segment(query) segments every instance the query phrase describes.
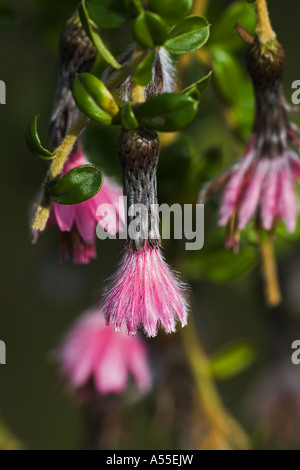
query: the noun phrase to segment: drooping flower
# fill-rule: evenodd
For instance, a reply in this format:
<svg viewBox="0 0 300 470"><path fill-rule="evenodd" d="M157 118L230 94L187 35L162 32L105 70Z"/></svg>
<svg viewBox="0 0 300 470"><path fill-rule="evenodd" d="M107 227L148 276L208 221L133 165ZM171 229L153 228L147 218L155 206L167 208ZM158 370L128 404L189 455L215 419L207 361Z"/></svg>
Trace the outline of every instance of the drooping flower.
<svg viewBox="0 0 300 470"><path fill-rule="evenodd" d="M234 248L237 252L239 241L239 231L245 228L250 219L255 216L257 229L263 228L272 235L280 219L284 221L287 231L291 232L295 230L297 219L297 201L295 187L295 182L300 180L299 139L297 135L299 131L289 119L287 113L287 107L284 100L282 81L286 60L283 48L276 40L269 45L261 45L257 38L249 50L247 64L254 86L256 101L256 115L251 138L246 152L239 162L210 184L203 191L200 199L203 203L208 196L221 186L225 186L220 209L219 225L226 226L228 230L226 246Z"/></svg>
<svg viewBox="0 0 300 470"><path fill-rule="evenodd" d="M159 217L157 200L156 179L156 171L159 153L159 142L156 132L143 129L139 129L135 131L122 131L119 140L119 154L123 171L124 192L129 203L127 222L128 226L128 237L125 249L126 251L118 271L112 280L110 288L105 295L102 307L105 316L108 323L112 321L117 331L125 326L129 334L135 334L139 327L143 327L148 336L156 336L159 324L169 333L175 331L176 320L180 321L183 327L187 322L187 305L184 295L184 286L171 271L160 252Z"/></svg>
<svg viewBox="0 0 300 470"><path fill-rule="evenodd" d="M55 203L52 204L49 222L49 226L57 225L62 232L61 237L60 260L68 259L70 245L72 249L74 263L89 263L91 259L96 258L96 226L98 223L111 234L117 233L120 227L124 227L124 204L122 200L122 191L120 187L109 178L105 177L101 190L95 196L84 202L72 205L63 205ZM77 167L88 163L88 162L79 143L76 150L70 156L63 170L62 175ZM97 208L104 204L110 208L104 219L97 215ZM34 243L38 237L38 233L34 233Z"/></svg>
<svg viewBox="0 0 300 470"><path fill-rule="evenodd" d="M88 396L92 392L103 394L112 393L121 393L127 386L129 375L132 375L139 389L144 392L150 389L151 380L146 347L139 337L130 337L122 331L116 333L112 326L106 326L103 314L97 310L93 309L85 313L75 324L63 341L57 352L61 367L61 375L68 380L72 387L80 392L82 397Z"/></svg>
<svg viewBox="0 0 300 470"><path fill-rule="evenodd" d="M121 329L126 325L127 333L134 334L141 325L149 337L156 336L159 324L165 329L167 333L176 332L176 320L180 321L183 327L187 322L187 306L182 292L183 286L167 265L161 253L159 248L153 248L148 244L138 252L133 248L127 247L119 269L114 278L111 289L106 297L103 307L107 321L112 321L117 331Z"/></svg>

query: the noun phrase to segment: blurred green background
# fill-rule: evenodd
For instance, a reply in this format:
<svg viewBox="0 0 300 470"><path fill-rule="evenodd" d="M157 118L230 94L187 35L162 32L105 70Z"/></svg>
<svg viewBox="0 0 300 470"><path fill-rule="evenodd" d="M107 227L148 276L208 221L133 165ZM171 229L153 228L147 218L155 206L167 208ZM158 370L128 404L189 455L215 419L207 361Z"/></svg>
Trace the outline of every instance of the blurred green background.
<svg viewBox="0 0 300 470"><path fill-rule="evenodd" d="M2 171L0 188L2 197L1 266L1 301L0 338L7 344L7 365L0 367L0 414L13 433L30 449L76 449L84 446L86 425L82 412L63 390L50 354L74 319L85 310L99 302L103 280L111 273L122 244L118 241L107 240L98 244L98 259L87 266L74 266L70 263L58 264L59 233L55 230L46 231L35 246L31 245L29 223L32 204L36 197L47 167L45 162L34 159L26 149L24 134L27 124L35 114L40 114L39 127L42 141L46 143L48 122L51 114L57 78L57 52L60 30L75 8L78 1L40 0L14 0L5 3L13 8L14 15L0 33L0 79L5 81L7 88L7 104L0 107ZM278 358L286 355L289 362L291 340L299 339L300 307L300 236L288 242L279 239L279 270L284 298L282 306L274 311L268 311L264 306L263 283L254 248L245 240L238 261L223 249L223 231L215 230L217 203L211 203L206 213L206 238L204 251L185 253L181 245L166 244L165 254L193 285L193 308L200 336L209 355L234 339L253 343L257 352L257 358L253 365L241 374L219 384L224 403L252 433L256 427L251 419L253 407L258 405L254 389L256 381L273 369ZM203 98L198 119L174 147L163 151L159 173L160 202L195 202L201 183L194 178L203 170L203 178L211 178L237 156L237 148L220 111L222 106L211 88ZM290 99L292 81L300 79L299 36L300 3L296 0L287 2L269 1L273 25L288 54L288 65L285 78L286 97ZM111 144L105 143L103 131L92 128L88 145L94 159L99 150L99 164L110 172L109 163L114 161L116 177L120 176L116 155ZM147 421L139 404L139 424L141 428L125 445L135 448L144 448L154 442L148 439ZM213 27L219 15L232 1L210 0L207 15ZM124 37L108 37L115 53L124 51ZM195 63L189 73L188 81L198 78L205 70ZM241 135L246 136L248 115L244 110L243 121ZM133 404L124 419L132 420L137 415ZM290 366L292 374L300 378L300 367ZM167 439L160 442L161 448L173 447ZM243 65L244 50L237 53ZM155 340L151 340L151 350L155 349ZM210 156L216 167L206 161ZM146 398L145 408L152 409ZM172 165L176 156L178 165Z"/></svg>

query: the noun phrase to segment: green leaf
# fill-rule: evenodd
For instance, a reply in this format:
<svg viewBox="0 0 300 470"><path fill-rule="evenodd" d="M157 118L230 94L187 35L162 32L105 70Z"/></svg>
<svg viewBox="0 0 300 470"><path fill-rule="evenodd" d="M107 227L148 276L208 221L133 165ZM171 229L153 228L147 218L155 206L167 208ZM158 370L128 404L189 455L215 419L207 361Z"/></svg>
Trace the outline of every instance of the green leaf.
<svg viewBox="0 0 300 470"><path fill-rule="evenodd" d="M112 117L118 115L119 109L113 97L107 88L98 78L91 74L87 73L82 73L75 78L73 86L73 97L79 109L90 118L102 124L110 125L112 121Z"/></svg>
<svg viewBox="0 0 300 470"><path fill-rule="evenodd" d="M71 170L62 177L49 191L49 195L52 201L60 204L69 205L80 203L90 199L98 193L103 183L103 176L101 171L93 165L82 165Z"/></svg>
<svg viewBox="0 0 300 470"><path fill-rule="evenodd" d="M121 26L128 21L134 17L133 10L130 6L128 0L87 0L87 7L88 13L92 21L94 21L98 27L103 28L116 28Z"/></svg>
<svg viewBox="0 0 300 470"><path fill-rule="evenodd" d="M38 135L37 126L37 116L35 116L32 120L27 127L25 135L27 145L31 153L37 157L46 160L50 160L52 159L54 154L49 151L42 146Z"/></svg>
<svg viewBox="0 0 300 470"><path fill-rule="evenodd" d="M167 27L165 23L161 17L156 14L147 11L140 14L136 19L133 26L133 34L137 42L143 46L147 48L153 48L163 44L167 37Z"/></svg>
<svg viewBox="0 0 300 470"><path fill-rule="evenodd" d="M193 15L195 16L187 17L170 29L167 40L164 44L165 49L174 54L183 54L193 52L201 48L208 40L210 32L210 25L205 17Z"/></svg>
<svg viewBox="0 0 300 470"><path fill-rule="evenodd" d="M193 0L148 0L148 7L160 15L167 23L172 25L189 14L191 12L193 5Z"/></svg>
<svg viewBox="0 0 300 470"><path fill-rule="evenodd" d="M212 71L211 73L210 71L207 75L195 83L191 85L182 91L181 93L187 96L191 96L194 100L199 101L203 92L207 87L210 83Z"/></svg>
<svg viewBox="0 0 300 470"><path fill-rule="evenodd" d="M141 123L148 127L159 131L172 132L184 128L195 119L197 112L197 103L191 98L184 95L173 93L165 93L150 99L146 102L140 105L136 105L134 109L135 115Z"/></svg>
<svg viewBox="0 0 300 470"><path fill-rule="evenodd" d="M226 51L220 48L214 47L212 50L213 70L215 79L220 90L223 95L230 103L234 103L236 101L237 93L239 89L240 83L243 79L243 70L239 62L233 55Z"/></svg>
<svg viewBox="0 0 300 470"><path fill-rule="evenodd" d="M155 58L155 50L151 50L138 66L134 75L133 78L135 82L142 86L146 86L152 79L152 72L153 62Z"/></svg>
<svg viewBox="0 0 300 470"><path fill-rule="evenodd" d="M245 2L236 2L229 6L213 27L210 40L210 45L214 46L215 45L227 50L233 51L243 47L244 43L237 33L235 27L238 22L247 30L251 33L253 33L256 25L256 18L254 10L250 5L245 4Z"/></svg>
<svg viewBox="0 0 300 470"><path fill-rule="evenodd" d="M223 347L218 353L213 355L210 360L210 368L212 373L215 378L222 380L230 378L238 374L250 366L254 361L256 357L256 352L252 344L246 343L237 343Z"/></svg>
<svg viewBox="0 0 300 470"><path fill-rule="evenodd" d="M85 5L85 0L82 0L78 10L79 15L82 26L87 35L95 46L100 56L112 67L116 69L120 68L120 64L116 60L109 50L106 47L100 37L93 29L91 25L89 15L87 9Z"/></svg>
<svg viewBox="0 0 300 470"><path fill-rule="evenodd" d="M235 100L233 108L233 115L238 127L239 131L245 140L249 140L250 133L253 125L255 113L255 99L253 91L253 85L249 77L246 77L240 80L239 87L235 96Z"/></svg>
<svg viewBox="0 0 300 470"><path fill-rule="evenodd" d="M120 114L121 123L124 128L128 130L138 128L138 122L135 116L130 103L126 103L121 109Z"/></svg>

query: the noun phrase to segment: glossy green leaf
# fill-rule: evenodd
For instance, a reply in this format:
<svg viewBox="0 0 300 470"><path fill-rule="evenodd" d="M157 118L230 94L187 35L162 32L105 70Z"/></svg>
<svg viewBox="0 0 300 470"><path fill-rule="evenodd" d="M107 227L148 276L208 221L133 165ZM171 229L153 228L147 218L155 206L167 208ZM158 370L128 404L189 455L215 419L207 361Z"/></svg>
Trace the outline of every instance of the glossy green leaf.
<svg viewBox="0 0 300 470"><path fill-rule="evenodd" d="M69 205L80 203L90 199L98 193L103 183L103 176L101 171L93 165L82 165L71 170L62 177L49 191L49 195L52 201L60 204Z"/></svg>
<svg viewBox="0 0 300 470"><path fill-rule="evenodd" d="M134 17L133 8L130 8L130 2L125 0L87 0L86 5L89 15L91 19L98 27L103 28L116 28L121 26L128 21Z"/></svg>
<svg viewBox="0 0 300 470"><path fill-rule="evenodd" d="M153 48L163 44L167 37L167 27L165 23L161 17L156 14L147 11L140 14L136 19L133 26L133 34L137 42L143 46L147 48Z"/></svg>
<svg viewBox="0 0 300 470"><path fill-rule="evenodd" d="M31 153L37 157L46 160L50 160L52 159L54 154L49 151L42 146L38 135L37 126L37 116L35 116L32 120L27 127L25 135L27 145Z"/></svg>
<svg viewBox="0 0 300 470"><path fill-rule="evenodd" d="M210 360L210 367L211 371L215 378L222 380L230 378L236 376L250 366L254 361L256 357L256 353L254 348L251 344L247 343L237 343L235 344L231 344L224 347L217 353L212 356Z"/></svg>
<svg viewBox="0 0 300 470"><path fill-rule="evenodd" d="M213 67L214 77L221 92L225 99L232 103L236 100L238 90L241 82L243 78L243 70L238 60L231 54L223 49L214 47L212 50Z"/></svg>
<svg viewBox="0 0 300 470"><path fill-rule="evenodd" d="M91 74L88 73L78 74L74 81L73 88L73 97L79 109L85 114L92 119L103 124L111 125L112 117L118 114L119 109L113 97L107 88L98 78Z"/></svg>
<svg viewBox="0 0 300 470"><path fill-rule="evenodd" d="M155 50L151 50L138 66L134 75L133 78L135 82L142 86L145 86L151 81L152 77L152 72L153 62L155 58Z"/></svg>
<svg viewBox="0 0 300 470"><path fill-rule="evenodd" d="M126 103L121 109L120 114L121 123L124 128L128 130L138 128L138 122L135 116L130 103Z"/></svg>
<svg viewBox="0 0 300 470"><path fill-rule="evenodd" d="M239 49L245 44L236 31L235 27L237 23L240 23L245 29L251 33L254 33L256 22L255 12L252 6L248 5L243 1L234 3L228 7L212 29L210 41L210 45L216 45L223 49L233 51Z"/></svg>
<svg viewBox="0 0 300 470"><path fill-rule="evenodd" d="M186 18L172 27L169 32L167 41L164 43L164 47L170 52L176 54L183 54L195 51L201 48L208 40L210 32L210 25L205 17L195 15Z"/></svg>
<svg viewBox="0 0 300 470"><path fill-rule="evenodd" d="M199 101L203 92L207 87L210 83L211 77L212 72L208 72L210 73L195 83L191 85L182 91L182 94L192 97L194 100Z"/></svg>
<svg viewBox="0 0 300 470"><path fill-rule="evenodd" d="M107 49L99 35L92 28L89 16L88 11L85 4L85 0L82 0L78 10L79 15L82 26L87 35L95 46L98 52L101 56L106 62L107 64L116 69L120 68L120 64L116 60L109 50Z"/></svg>
<svg viewBox="0 0 300 470"><path fill-rule="evenodd" d="M160 131L171 132L182 129L192 122L195 118L197 113L197 103L191 98L187 96L174 93L166 93L155 97L140 105L137 105L134 109L135 115L141 123L150 128Z"/></svg>
<svg viewBox="0 0 300 470"><path fill-rule="evenodd" d="M148 7L157 13L169 24L173 24L186 16L191 12L193 5L193 0L148 0Z"/></svg>

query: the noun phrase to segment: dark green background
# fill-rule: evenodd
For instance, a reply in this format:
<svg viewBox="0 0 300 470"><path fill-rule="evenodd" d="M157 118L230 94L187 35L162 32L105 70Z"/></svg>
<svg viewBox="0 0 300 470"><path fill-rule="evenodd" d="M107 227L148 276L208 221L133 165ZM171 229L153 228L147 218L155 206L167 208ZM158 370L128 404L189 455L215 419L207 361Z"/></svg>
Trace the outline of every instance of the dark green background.
<svg viewBox="0 0 300 470"><path fill-rule="evenodd" d="M42 236L37 246L32 246L30 241L29 220L32 203L36 197L47 166L44 162L34 159L27 150L24 139L25 127L34 114L40 114L39 127L43 142L47 143L47 127L52 108L57 76L57 48L60 28L76 7L77 1L46 0L26 1L17 0L9 2L15 7L16 20L10 28L0 33L0 79L5 81L7 88L7 105L0 105L1 199L2 210L1 237L1 291L0 338L7 344L7 365L0 367L0 413L13 432L31 449L73 449L83 446L83 423L81 415L74 403L62 391L62 387L57 377L57 368L52 363L50 354L62 335L76 316L99 301L102 282L110 273L121 245L117 240L98 243L98 259L90 265L73 267L72 263L58 264L58 231L51 231ZM261 276L258 268L244 279L230 284L214 284L204 280L192 283L198 303L196 314L202 337L209 353L233 338L245 338L257 344L260 358L253 367L238 377L221 385L224 403L247 422L244 400L258 372L271 358L272 313L266 312L263 301ZM288 98L292 81L300 78L299 46L300 36L299 24L300 5L298 0L281 1L269 1L273 24L287 51L289 60L285 83ZM291 242L292 249L281 259L280 274L287 299L277 315L283 314L293 322L299 323L300 281L300 242ZM114 50L121 53L124 42L123 37L115 37ZM220 8L227 6L230 2L222 0L210 0ZM217 139L214 128L207 131L211 133L211 140ZM294 326L294 340L299 336Z"/></svg>

